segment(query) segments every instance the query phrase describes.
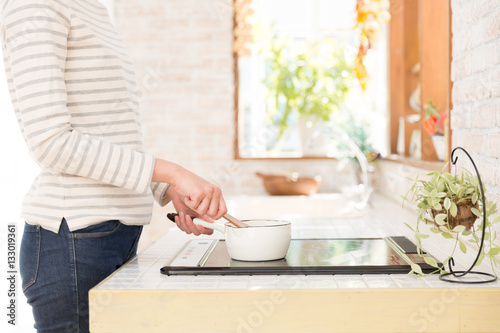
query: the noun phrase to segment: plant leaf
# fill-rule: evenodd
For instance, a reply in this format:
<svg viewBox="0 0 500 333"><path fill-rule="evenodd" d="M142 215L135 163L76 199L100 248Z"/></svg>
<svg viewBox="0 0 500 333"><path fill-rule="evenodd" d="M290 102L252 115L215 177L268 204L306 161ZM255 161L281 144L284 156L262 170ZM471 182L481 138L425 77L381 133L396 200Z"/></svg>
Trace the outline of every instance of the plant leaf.
<svg viewBox="0 0 500 333"><path fill-rule="evenodd" d="M426 263L434 267L438 267L437 263L434 258L425 256L424 259Z"/></svg>
<svg viewBox="0 0 500 333"><path fill-rule="evenodd" d="M461 225L457 225L452 231L458 233L465 231L465 226Z"/></svg>
<svg viewBox="0 0 500 333"><path fill-rule="evenodd" d="M441 232L438 228L434 227L431 227L429 230L434 233L436 233L436 234Z"/></svg>
<svg viewBox="0 0 500 333"><path fill-rule="evenodd" d="M456 217L457 216L458 208L457 210L457 206L453 201L451 204L450 211L450 215L451 213L452 217Z"/></svg>
<svg viewBox="0 0 500 333"><path fill-rule="evenodd" d="M444 238L449 239L454 239L454 237L448 232L444 232L441 234Z"/></svg>
<svg viewBox="0 0 500 333"><path fill-rule="evenodd" d="M439 228L441 231L442 232L450 232L450 230L447 225L441 225L443 226L439 226Z"/></svg>
<svg viewBox="0 0 500 333"><path fill-rule="evenodd" d="M451 175L451 174L447 172L443 172L442 174L443 176L448 182L449 184L452 180L453 182L453 175Z"/></svg>
<svg viewBox="0 0 500 333"><path fill-rule="evenodd" d="M461 241L459 241L459 245L460 249L463 253L466 253L467 252L467 248L465 244Z"/></svg>
<svg viewBox="0 0 500 333"><path fill-rule="evenodd" d="M450 209L451 205L451 201L447 196L444 200L444 204L443 204L445 209L448 210Z"/></svg>
<svg viewBox="0 0 500 333"><path fill-rule="evenodd" d="M475 204L477 202L478 198L478 197L477 193L475 193L473 194L471 199L473 204Z"/></svg>
<svg viewBox="0 0 500 333"><path fill-rule="evenodd" d="M413 263L409 266L411 266L412 270L418 274L423 275L423 273L421 267L417 264Z"/></svg>
<svg viewBox="0 0 500 333"><path fill-rule="evenodd" d="M480 240L480 239L477 235L473 233L472 235L474 239L474 241L478 244Z"/></svg>
<svg viewBox="0 0 500 333"><path fill-rule="evenodd" d="M449 185L451 191L455 194L457 194L458 190L458 188L454 183L450 183L450 187Z"/></svg>
<svg viewBox="0 0 500 333"><path fill-rule="evenodd" d="M481 217L481 213L477 208L473 207L472 206L471 210L473 213L475 215L479 217Z"/></svg>
<svg viewBox="0 0 500 333"><path fill-rule="evenodd" d="M491 248L488 253L488 255L493 256L498 255L500 252L500 248L496 247L495 248Z"/></svg>
<svg viewBox="0 0 500 333"><path fill-rule="evenodd" d="M475 266L479 266L482 262L485 256L484 252L482 252L477 261Z"/></svg>
<svg viewBox="0 0 500 333"><path fill-rule="evenodd" d="M411 230L415 232L415 231L408 223L404 222L405 225Z"/></svg>
<svg viewBox="0 0 500 333"><path fill-rule="evenodd" d="M487 209L489 212L488 216L489 215L494 215L497 211L497 207L496 203L491 202L493 201L488 201L488 204Z"/></svg>
<svg viewBox="0 0 500 333"><path fill-rule="evenodd" d="M475 176L471 177L470 176L470 181L474 187L479 187L479 182L477 177Z"/></svg>
<svg viewBox="0 0 500 333"><path fill-rule="evenodd" d="M445 223L444 219L448 216L445 214L439 214L435 216L435 219L434 217L436 223L440 225L444 225Z"/></svg>

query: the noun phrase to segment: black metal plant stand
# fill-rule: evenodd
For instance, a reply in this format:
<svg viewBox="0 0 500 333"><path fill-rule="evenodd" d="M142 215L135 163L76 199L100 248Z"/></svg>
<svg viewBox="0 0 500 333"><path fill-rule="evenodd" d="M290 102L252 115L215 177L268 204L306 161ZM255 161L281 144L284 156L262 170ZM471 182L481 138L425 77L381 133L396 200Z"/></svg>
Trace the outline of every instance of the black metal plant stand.
<svg viewBox="0 0 500 333"><path fill-rule="evenodd" d="M448 262L449 272L442 274L439 278L444 281L454 283L474 284L494 282L497 279L495 275L489 273L472 271L473 268L476 264L481 254L483 248L484 242L484 238L486 227L486 203L483 186L478 170L472 158L466 150L461 147L457 147L453 149L450 158L452 165L455 165L459 157L454 157L455 152L458 150L462 150L468 157L472 163L478 178L482 198L483 220L483 227L481 240L478 253L474 261L469 269L465 271L453 271L452 266L456 265L452 256ZM490 277L490 279L474 280L467 279L467 280L462 279L468 274L478 275Z"/></svg>

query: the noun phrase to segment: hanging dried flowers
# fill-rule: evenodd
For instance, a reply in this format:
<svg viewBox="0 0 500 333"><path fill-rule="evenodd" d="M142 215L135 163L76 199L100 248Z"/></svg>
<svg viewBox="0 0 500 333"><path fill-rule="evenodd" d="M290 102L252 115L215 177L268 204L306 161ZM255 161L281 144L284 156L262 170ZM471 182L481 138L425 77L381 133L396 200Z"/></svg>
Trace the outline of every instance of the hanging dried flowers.
<svg viewBox="0 0 500 333"><path fill-rule="evenodd" d="M238 57L250 55L250 50L248 46L248 43L252 42L253 38L252 31L252 25L249 21L249 17L250 17L254 14L254 10L252 8L252 0L233 0L234 12L234 25L233 32L234 36L233 51Z"/></svg>
<svg viewBox="0 0 500 333"><path fill-rule="evenodd" d="M358 29L360 34L360 42L357 57L356 55L355 64L353 69L358 80L363 90L365 90L369 76L363 61L369 49L372 48L374 40L377 38L383 24L387 23L390 19L389 6L389 0L357 0L356 6L357 18L354 29Z"/></svg>

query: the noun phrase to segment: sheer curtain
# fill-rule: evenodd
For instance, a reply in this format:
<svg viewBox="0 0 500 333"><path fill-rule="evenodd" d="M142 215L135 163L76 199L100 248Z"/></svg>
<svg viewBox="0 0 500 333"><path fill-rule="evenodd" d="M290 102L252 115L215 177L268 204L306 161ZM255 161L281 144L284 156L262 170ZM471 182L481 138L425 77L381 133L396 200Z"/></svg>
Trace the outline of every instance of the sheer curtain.
<svg viewBox="0 0 500 333"><path fill-rule="evenodd" d="M7 267L7 226L13 224L17 226L16 244L17 262L19 261L19 251L23 230L24 222L19 216L22 200L29 188L39 169L38 165L31 159L19 129L9 95L4 69L3 61L0 61L0 139L2 156L0 166L0 245L3 250L0 256L1 271L6 273L9 269ZM19 270L17 265L16 285L16 326L8 325L5 314L0 322L1 332L35 332L31 310L22 292ZM1 275L1 284L2 304L7 305L7 276ZM100 0L107 8L113 20L114 0ZM3 8L4 0L0 0L0 8Z"/></svg>

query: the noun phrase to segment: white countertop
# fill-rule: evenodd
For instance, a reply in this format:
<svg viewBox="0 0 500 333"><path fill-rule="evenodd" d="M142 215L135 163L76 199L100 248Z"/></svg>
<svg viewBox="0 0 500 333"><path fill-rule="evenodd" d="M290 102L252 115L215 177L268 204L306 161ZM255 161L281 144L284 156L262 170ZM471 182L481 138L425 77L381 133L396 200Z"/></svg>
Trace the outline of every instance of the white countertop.
<svg viewBox="0 0 500 333"><path fill-rule="evenodd" d="M173 228L151 246L140 253L132 260L96 287L96 289L113 290L187 290L206 289L215 290L305 289L416 288L463 288L500 287L500 282L469 285L449 283L440 281L437 275L423 277L408 277L403 274L328 275L286 276L267 275L247 276L168 276L160 274L160 268L164 266L171 260L187 241L196 238ZM412 239L411 231L402 223L415 224L415 215L408 210L382 196L376 195L371 198L371 204L362 211L343 212L340 216L320 216L316 210L312 219L303 214L280 214L280 218L285 218L292 221L292 238L321 238L380 237L404 235ZM438 235L432 235L424 245L427 251L441 261L445 258L451 242L446 242ZM455 258L458 263L455 270L467 268L475 256L474 249L470 248L467 255L456 254ZM232 212L238 212L237 203L245 202L245 197L228 199L233 205ZM293 203L296 199L305 205L315 198L297 197L288 199ZM476 271L492 272L486 261ZM221 234L215 232L210 236L199 236L205 238L222 238ZM233 214L241 218L258 217L248 215L250 209L246 209L247 214L243 215ZM248 201L255 205L259 200L253 198ZM285 198L276 198L272 200L288 200ZM165 223L171 223L166 219Z"/></svg>

